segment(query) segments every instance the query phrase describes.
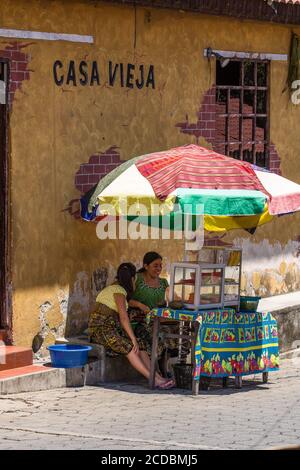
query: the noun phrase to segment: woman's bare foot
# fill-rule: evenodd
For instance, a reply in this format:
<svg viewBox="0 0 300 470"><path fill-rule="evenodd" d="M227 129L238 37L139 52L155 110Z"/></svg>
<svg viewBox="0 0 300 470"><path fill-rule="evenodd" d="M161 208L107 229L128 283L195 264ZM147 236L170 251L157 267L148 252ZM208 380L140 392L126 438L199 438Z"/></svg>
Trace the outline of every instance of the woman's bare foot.
<svg viewBox="0 0 300 470"><path fill-rule="evenodd" d="M173 388L175 385L175 383L173 379L164 378L160 378L163 380L157 380L155 384L156 388L161 389L166 389Z"/></svg>

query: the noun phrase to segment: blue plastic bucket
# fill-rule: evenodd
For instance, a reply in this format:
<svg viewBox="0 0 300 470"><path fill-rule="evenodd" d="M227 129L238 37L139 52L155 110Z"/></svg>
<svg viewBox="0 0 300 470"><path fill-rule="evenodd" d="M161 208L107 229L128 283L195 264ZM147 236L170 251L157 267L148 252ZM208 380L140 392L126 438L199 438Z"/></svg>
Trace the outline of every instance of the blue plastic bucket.
<svg viewBox="0 0 300 470"><path fill-rule="evenodd" d="M88 359L88 352L93 348L90 346L86 346L74 344L61 344L57 345L52 345L47 348L50 352L52 366L58 368L66 368L79 367L83 366L87 363Z"/></svg>

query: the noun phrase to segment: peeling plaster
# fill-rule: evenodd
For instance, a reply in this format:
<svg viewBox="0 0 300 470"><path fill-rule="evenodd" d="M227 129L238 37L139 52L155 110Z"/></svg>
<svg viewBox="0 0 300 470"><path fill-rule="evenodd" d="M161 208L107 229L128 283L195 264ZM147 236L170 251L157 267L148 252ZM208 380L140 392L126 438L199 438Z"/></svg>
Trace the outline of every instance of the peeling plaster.
<svg viewBox="0 0 300 470"><path fill-rule="evenodd" d="M90 287L89 289L90 281L90 275L86 272L78 272L77 275L77 280L75 281L73 289L69 296L69 310L71 310L74 304L80 304L84 311L88 311L90 303Z"/></svg>
<svg viewBox="0 0 300 470"><path fill-rule="evenodd" d="M270 296L300 290L300 260L297 255L300 245L298 241L290 241L286 244L282 245L278 242L272 243L266 239L259 243L254 243L247 239L239 238L235 238L233 244L242 248L243 254L242 293L252 295Z"/></svg>

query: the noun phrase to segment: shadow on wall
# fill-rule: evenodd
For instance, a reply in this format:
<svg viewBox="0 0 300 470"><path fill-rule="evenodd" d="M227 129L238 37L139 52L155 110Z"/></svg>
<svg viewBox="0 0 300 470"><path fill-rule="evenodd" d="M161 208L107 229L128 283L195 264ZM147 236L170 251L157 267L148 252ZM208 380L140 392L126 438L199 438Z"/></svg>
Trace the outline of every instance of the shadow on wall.
<svg viewBox="0 0 300 470"><path fill-rule="evenodd" d="M72 291L69 295L68 308L65 331L65 337L71 337L82 333L87 329L89 316L92 310L95 306L95 300L98 293L107 285L108 272L107 268L103 267L94 271L91 278L89 277L88 273L78 273L77 278Z"/></svg>
<svg viewBox="0 0 300 470"><path fill-rule="evenodd" d="M71 290L67 291L62 289L56 294L55 298L49 299L39 306L39 312L40 330L34 337L32 343L32 347L36 360L48 356L47 347L55 343L57 338L65 338L77 336L84 333L88 326L89 315L95 305L95 300L99 292L106 286L108 277L108 268L100 267L93 272L92 277L86 272L81 272L77 274L77 278Z"/></svg>

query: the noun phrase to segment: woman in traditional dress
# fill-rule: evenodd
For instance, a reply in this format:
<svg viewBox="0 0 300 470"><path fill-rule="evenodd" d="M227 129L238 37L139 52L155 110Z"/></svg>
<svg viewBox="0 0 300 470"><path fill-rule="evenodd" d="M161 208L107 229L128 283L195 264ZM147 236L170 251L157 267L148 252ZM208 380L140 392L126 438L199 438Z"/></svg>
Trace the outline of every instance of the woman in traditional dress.
<svg viewBox="0 0 300 470"><path fill-rule="evenodd" d="M95 310L91 315L89 321L89 330L91 342L97 343L103 345L107 351L113 352L118 354L125 355L133 367L146 378L149 379L150 373L150 360L147 351L147 346L142 338L137 338L133 330L127 313L128 305L133 293L135 285L136 267L130 263L122 263L117 270L116 282L102 290L96 298L97 306ZM162 389L170 388L174 383L170 380L163 378L160 374L156 373L155 380L156 387Z"/></svg>

